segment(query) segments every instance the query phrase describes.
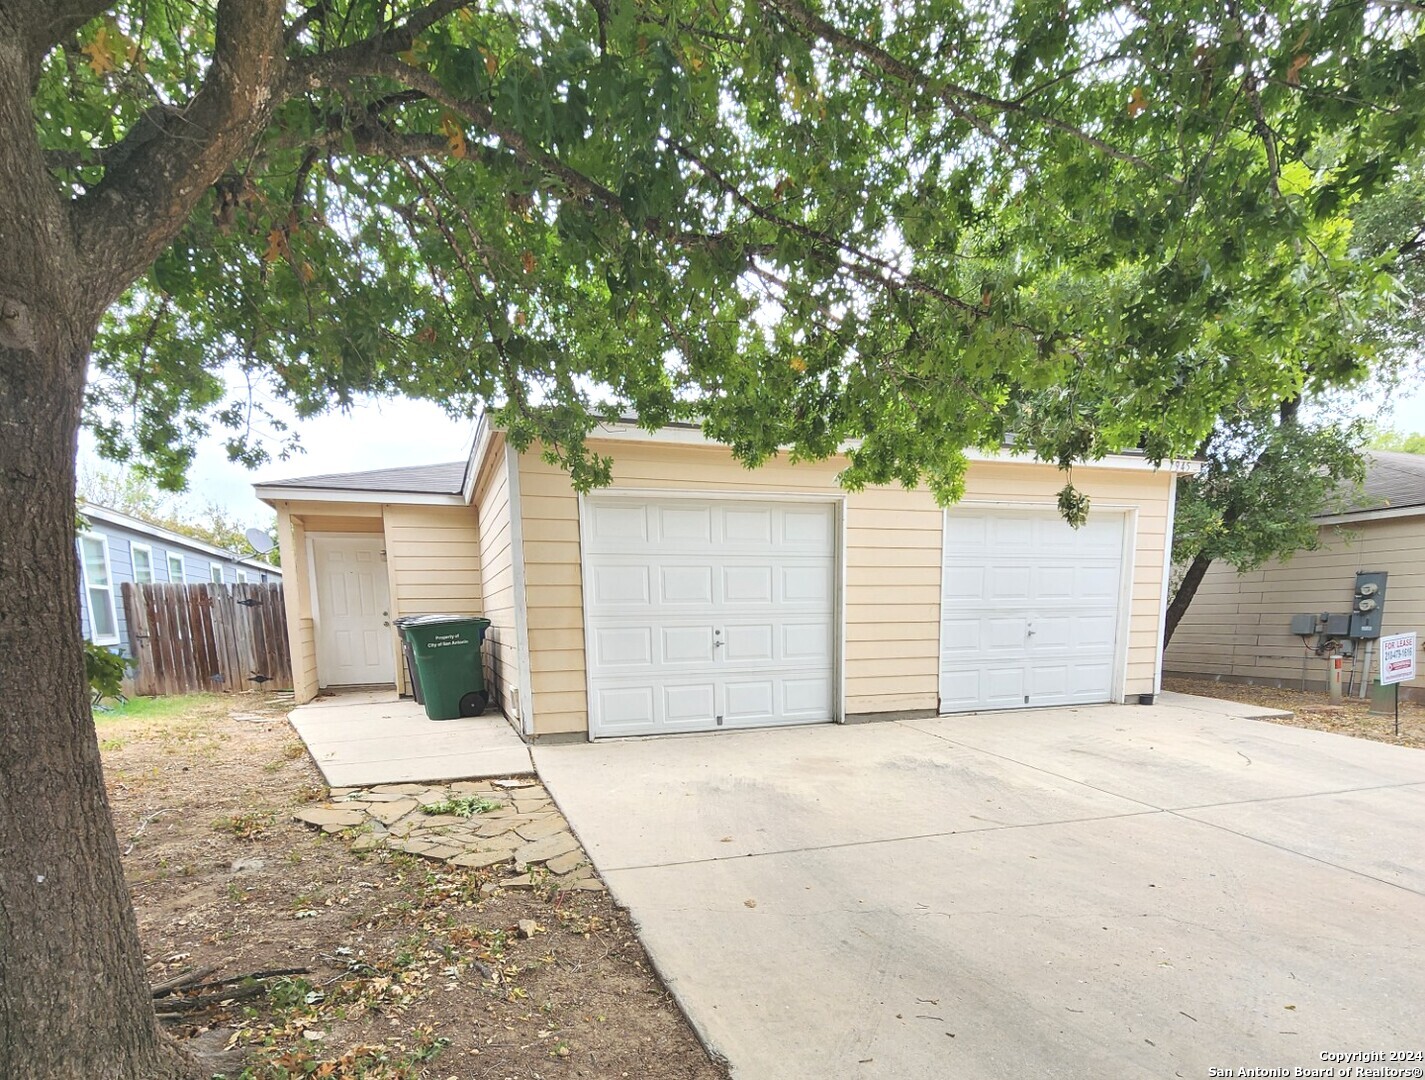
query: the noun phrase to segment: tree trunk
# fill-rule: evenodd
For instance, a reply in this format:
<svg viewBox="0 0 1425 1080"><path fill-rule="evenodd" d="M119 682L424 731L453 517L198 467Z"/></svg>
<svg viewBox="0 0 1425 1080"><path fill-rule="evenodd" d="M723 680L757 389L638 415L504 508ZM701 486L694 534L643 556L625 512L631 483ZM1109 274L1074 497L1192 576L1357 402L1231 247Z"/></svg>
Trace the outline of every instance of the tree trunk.
<svg viewBox="0 0 1425 1080"><path fill-rule="evenodd" d="M107 801L85 676L79 629L79 580L75 541L75 458L86 362L98 317L37 255L45 237L32 235L30 249L13 244L12 217L0 212L0 583L0 804L5 814L0 836L0 1077L34 1080L155 1080L200 1075L195 1062L157 1028L137 930Z"/></svg>
<svg viewBox="0 0 1425 1080"><path fill-rule="evenodd" d="M1164 633L1164 651L1165 653L1180 622L1187 612L1191 603L1207 572L1214 560L1208 556L1199 553L1193 560L1167 608Z"/></svg>

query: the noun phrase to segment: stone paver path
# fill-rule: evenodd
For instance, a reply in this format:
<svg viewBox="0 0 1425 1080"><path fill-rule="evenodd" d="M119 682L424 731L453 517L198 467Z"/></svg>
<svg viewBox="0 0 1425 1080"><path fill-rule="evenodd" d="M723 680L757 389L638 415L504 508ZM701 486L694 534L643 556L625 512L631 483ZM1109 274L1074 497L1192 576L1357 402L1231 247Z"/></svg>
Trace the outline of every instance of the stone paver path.
<svg viewBox="0 0 1425 1080"><path fill-rule="evenodd" d="M354 833L353 850L366 851L383 847L467 868L503 868L507 874L482 884L482 892L504 887L532 887L546 881L556 887L594 891L604 890L583 850L540 782L530 779L499 779L436 784L404 783L362 788L333 788L328 802L301 809L293 817L328 833ZM461 814L429 812L425 807L474 799L500 804L484 813Z"/></svg>

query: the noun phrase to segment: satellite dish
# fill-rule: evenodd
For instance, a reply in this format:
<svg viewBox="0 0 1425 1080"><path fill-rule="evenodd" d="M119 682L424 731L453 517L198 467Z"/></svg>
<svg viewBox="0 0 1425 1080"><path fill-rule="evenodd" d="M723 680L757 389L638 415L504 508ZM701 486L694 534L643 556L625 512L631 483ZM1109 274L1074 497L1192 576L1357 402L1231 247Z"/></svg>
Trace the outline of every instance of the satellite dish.
<svg viewBox="0 0 1425 1080"><path fill-rule="evenodd" d="M255 527L246 530L245 537L250 546L259 554L265 554L273 550L276 545L270 535L263 530Z"/></svg>

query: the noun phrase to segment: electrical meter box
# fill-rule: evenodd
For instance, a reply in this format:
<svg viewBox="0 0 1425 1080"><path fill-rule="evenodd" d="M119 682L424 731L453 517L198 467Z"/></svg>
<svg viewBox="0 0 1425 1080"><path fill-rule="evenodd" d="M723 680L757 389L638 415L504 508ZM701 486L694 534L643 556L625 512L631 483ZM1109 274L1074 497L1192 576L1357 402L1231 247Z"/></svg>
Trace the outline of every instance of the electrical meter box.
<svg viewBox="0 0 1425 1080"><path fill-rule="evenodd" d="M1351 622L1351 614L1324 614L1323 619L1324 625L1322 633L1328 637L1349 637Z"/></svg>
<svg viewBox="0 0 1425 1080"><path fill-rule="evenodd" d="M1304 637L1316 633L1317 629L1318 617L1315 613L1294 614L1290 621L1290 633Z"/></svg>
<svg viewBox="0 0 1425 1080"><path fill-rule="evenodd" d="M1374 639L1380 637L1388 574L1384 571L1358 571L1356 578L1351 623L1348 636L1359 639Z"/></svg>

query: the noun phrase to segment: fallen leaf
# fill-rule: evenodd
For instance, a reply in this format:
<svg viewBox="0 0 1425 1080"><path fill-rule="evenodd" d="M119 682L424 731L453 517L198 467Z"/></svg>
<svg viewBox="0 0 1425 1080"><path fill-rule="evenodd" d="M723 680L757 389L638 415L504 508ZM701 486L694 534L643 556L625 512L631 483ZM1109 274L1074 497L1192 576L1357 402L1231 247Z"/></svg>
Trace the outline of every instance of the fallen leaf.
<svg viewBox="0 0 1425 1080"><path fill-rule="evenodd" d="M744 905L749 908L757 908L757 901L754 899L749 899L744 901Z"/></svg>

